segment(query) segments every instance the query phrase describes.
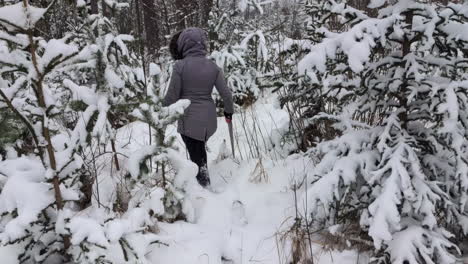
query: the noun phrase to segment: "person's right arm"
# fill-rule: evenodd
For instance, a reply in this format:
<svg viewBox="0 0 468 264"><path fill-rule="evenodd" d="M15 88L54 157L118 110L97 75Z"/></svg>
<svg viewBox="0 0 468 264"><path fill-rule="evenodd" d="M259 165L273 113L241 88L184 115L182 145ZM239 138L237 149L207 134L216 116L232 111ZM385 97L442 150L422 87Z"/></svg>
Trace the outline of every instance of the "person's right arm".
<svg viewBox="0 0 468 264"><path fill-rule="evenodd" d="M234 108L232 94L231 90L227 86L223 71L219 69L216 80L215 85L215 86L223 101L224 105L224 111L226 119L229 119L229 122L232 118L232 114L234 113Z"/></svg>
<svg viewBox="0 0 468 264"><path fill-rule="evenodd" d="M163 101L163 106L168 106L175 103L176 102L181 98L182 90L182 76L181 78L182 73L181 66L180 62L176 62L174 65L168 90L165 97Z"/></svg>

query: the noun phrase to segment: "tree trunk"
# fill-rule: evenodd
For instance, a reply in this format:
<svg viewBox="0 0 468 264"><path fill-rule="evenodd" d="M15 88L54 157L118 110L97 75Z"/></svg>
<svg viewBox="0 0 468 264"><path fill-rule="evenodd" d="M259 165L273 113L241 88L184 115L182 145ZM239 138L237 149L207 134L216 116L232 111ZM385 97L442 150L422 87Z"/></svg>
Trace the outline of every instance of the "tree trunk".
<svg viewBox="0 0 468 264"><path fill-rule="evenodd" d="M408 121L408 100L407 96L408 84L408 80L404 76L403 81L399 95L400 107L400 112L398 116L402 125L402 128L406 130ZM405 35L402 43L402 65L399 67L405 67L404 57L408 55L411 51L411 44L412 42L410 34ZM405 15L405 23L410 26L407 27L411 30L413 23L413 11L408 11Z"/></svg>
<svg viewBox="0 0 468 264"><path fill-rule="evenodd" d="M115 165L117 171L120 171L120 165L118 159L118 157L115 145L115 141L113 138L111 141L111 146L113 154L113 157Z"/></svg>
<svg viewBox="0 0 468 264"><path fill-rule="evenodd" d="M142 0L143 8L143 16L145 32L145 42L147 50L150 55L157 55L158 52L161 45L159 38L160 32L158 15L156 11L154 0Z"/></svg>
<svg viewBox="0 0 468 264"><path fill-rule="evenodd" d="M213 5L213 0L199 0L200 2L199 7L200 5L200 14L199 12L200 17L199 22L200 20L200 25L198 26L205 28L208 26L209 14L211 12Z"/></svg>
<svg viewBox="0 0 468 264"><path fill-rule="evenodd" d="M175 0L174 3L175 3L176 11L177 29L182 29L186 28L186 17L185 10L184 6L186 5L185 0Z"/></svg>
<svg viewBox="0 0 468 264"><path fill-rule="evenodd" d="M109 17L110 13L109 15L109 10L108 10L109 8L105 2L106 1L101 1L102 16L103 15L105 17Z"/></svg>
<svg viewBox="0 0 468 264"><path fill-rule="evenodd" d="M349 2L350 6L351 6L359 10L361 10L365 12L368 16L373 17L377 17L378 13L378 9L373 8L375 9L368 8L368 6L370 2L370 0L353 0Z"/></svg>
<svg viewBox="0 0 468 264"><path fill-rule="evenodd" d="M97 14L98 12L98 5L97 0L91 0L90 7L91 5L91 14Z"/></svg>
<svg viewBox="0 0 468 264"><path fill-rule="evenodd" d="M35 91L37 98L39 107L43 109L43 113L41 121L42 127L42 133L44 138L46 142L46 150L49 158L48 164L45 164L47 169L51 169L53 171L54 175L52 179L57 208L58 211L60 211L64 208L64 204L63 199L60 188L60 182L57 170L55 152L52 144L51 137L47 122L48 118L46 109L47 107L45 100L42 81L43 82L44 75L40 72L36 55L36 50L35 43L33 37L33 30L28 30L29 47L31 55L31 59L36 72L37 78L35 81ZM70 238L67 234L63 237L64 247L65 252L70 246ZM28 8L28 0L23 0L24 7Z"/></svg>
<svg viewBox="0 0 468 264"><path fill-rule="evenodd" d="M162 0L162 9L163 13L162 15L164 19L164 30L163 30L165 35L170 35L171 33L171 27L169 21L169 11L166 0ZM163 44L166 45L166 42Z"/></svg>
<svg viewBox="0 0 468 264"><path fill-rule="evenodd" d="M141 12L140 5L140 0L135 0L135 9L137 28L137 34L139 45L140 56L144 56L144 46L142 32Z"/></svg>

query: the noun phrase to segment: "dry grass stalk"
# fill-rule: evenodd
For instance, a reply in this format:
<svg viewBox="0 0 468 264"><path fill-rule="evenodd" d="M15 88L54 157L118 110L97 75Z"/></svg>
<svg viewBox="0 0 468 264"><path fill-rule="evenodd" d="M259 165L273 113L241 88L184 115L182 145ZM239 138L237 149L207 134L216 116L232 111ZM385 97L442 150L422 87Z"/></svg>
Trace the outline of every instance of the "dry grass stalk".
<svg viewBox="0 0 468 264"><path fill-rule="evenodd" d="M269 182L269 178L268 173L267 173L263 164L262 157L259 157L258 161L254 170L251 175L250 182L255 183L267 183Z"/></svg>

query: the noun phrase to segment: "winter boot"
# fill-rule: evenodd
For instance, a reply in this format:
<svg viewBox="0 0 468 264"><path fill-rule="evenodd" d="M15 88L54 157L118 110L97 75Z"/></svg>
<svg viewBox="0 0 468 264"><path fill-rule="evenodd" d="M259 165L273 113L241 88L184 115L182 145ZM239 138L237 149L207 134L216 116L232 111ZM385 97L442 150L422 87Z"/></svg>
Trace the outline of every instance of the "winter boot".
<svg viewBox="0 0 468 264"><path fill-rule="evenodd" d="M198 182L201 186L206 187L210 185L210 180L208 171L207 166L206 164L199 168L199 171L196 177L196 178Z"/></svg>

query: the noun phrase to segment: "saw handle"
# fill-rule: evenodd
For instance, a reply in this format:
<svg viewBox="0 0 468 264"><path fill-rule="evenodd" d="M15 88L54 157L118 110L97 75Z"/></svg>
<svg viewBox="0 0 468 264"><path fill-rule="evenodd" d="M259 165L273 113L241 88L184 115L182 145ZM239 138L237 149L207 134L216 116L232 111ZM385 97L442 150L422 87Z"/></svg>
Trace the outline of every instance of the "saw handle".
<svg viewBox="0 0 468 264"><path fill-rule="evenodd" d="M227 123L231 123L232 122L232 118L233 114L231 113L224 112L225 120Z"/></svg>

